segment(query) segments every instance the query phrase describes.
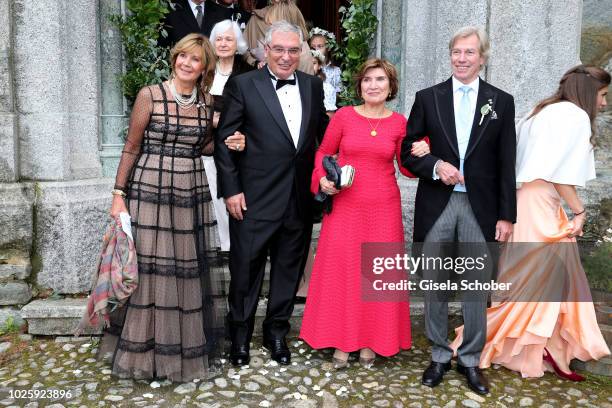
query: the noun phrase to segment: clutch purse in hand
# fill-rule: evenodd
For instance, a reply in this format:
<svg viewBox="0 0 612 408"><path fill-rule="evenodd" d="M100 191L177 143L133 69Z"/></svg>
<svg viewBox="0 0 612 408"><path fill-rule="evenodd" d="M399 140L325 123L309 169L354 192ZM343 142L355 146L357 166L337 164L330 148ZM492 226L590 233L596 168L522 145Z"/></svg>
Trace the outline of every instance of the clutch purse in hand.
<svg viewBox="0 0 612 408"><path fill-rule="evenodd" d="M329 181L332 181L337 189L343 189L351 186L354 178L355 169L350 165L346 165L340 168L335 159L331 156L324 156L322 164L327 174L326 177ZM319 202L324 203L323 208L323 212L330 213L332 205L331 202L331 198L325 193L319 190L314 199Z"/></svg>
<svg viewBox="0 0 612 408"><path fill-rule="evenodd" d="M355 172L354 168L350 165L346 164L348 165L344 165L341 169L340 178L340 187L341 189L346 188L351 186L353 181Z"/></svg>

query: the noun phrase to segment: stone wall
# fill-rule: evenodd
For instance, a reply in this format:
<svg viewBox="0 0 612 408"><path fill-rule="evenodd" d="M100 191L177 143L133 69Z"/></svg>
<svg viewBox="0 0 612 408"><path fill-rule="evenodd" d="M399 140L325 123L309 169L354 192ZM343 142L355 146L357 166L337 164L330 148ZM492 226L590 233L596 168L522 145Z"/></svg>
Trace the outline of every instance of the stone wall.
<svg viewBox="0 0 612 408"><path fill-rule="evenodd" d="M13 76L13 51L11 41L12 32L11 7L11 1L7 0L0 0L0 182L4 183L17 181L18 175L17 160L16 125L16 121L14 99Z"/></svg>
<svg viewBox="0 0 612 408"><path fill-rule="evenodd" d="M60 293L83 293L89 288L92 269L96 261L109 205L112 180L103 178L98 145L100 84L99 77L98 2L51 0L45 2L43 13L39 4L24 0L0 0L0 226L0 327L10 315L20 323L20 307L42 291Z"/></svg>
<svg viewBox="0 0 612 408"><path fill-rule="evenodd" d="M588 227L590 232L597 236L601 236L604 231L612 226L612 107L610 104L597 118L597 146L595 153L598 179L590 184L584 195L589 204L590 210L589 223ZM608 1L585 0L583 8L582 31L580 49L580 56L583 63L601 66L612 74L612 8ZM612 93L611 87L608 94ZM609 95L608 100L612 101Z"/></svg>

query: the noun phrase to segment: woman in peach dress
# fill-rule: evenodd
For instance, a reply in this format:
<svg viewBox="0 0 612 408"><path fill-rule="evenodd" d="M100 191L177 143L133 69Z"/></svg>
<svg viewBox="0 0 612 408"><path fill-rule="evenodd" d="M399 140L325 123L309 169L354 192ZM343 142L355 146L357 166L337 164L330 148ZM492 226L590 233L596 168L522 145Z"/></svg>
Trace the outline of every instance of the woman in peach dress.
<svg viewBox="0 0 612 408"><path fill-rule="evenodd" d="M610 75L600 68L580 65L566 72L555 95L540 102L517 126L517 221L508 244L500 257L498 281L513 284L510 297L500 302L493 302L487 313L487 341L480 358L480 368L487 368L493 363L521 373L522 377L541 377L545 370L554 370L560 377L579 382L585 378L570 371L569 362L575 358L585 361L604 357L610 353L598 326L586 276L581 265L575 236L581 236L586 214L584 205L576 193L576 186L584 187L585 182L595 178L595 171L592 138L593 123L598 110L605 106ZM457 337L451 345L455 351L461 343L463 327L456 329ZM574 213L570 220L562 207L563 200Z"/></svg>

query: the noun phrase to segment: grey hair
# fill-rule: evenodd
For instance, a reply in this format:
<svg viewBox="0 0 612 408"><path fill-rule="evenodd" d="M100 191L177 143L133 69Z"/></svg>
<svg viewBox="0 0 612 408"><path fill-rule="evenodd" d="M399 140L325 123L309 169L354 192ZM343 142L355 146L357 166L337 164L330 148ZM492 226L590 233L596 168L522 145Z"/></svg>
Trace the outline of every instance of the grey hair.
<svg viewBox="0 0 612 408"><path fill-rule="evenodd" d="M479 41L479 53L484 59L484 65L486 65L488 61L490 54L490 44L488 36L486 32L482 29L478 27L474 26L465 26L456 31L453 36L449 42L449 52L451 52L454 46L456 41L460 38L465 38L475 34Z"/></svg>
<svg viewBox="0 0 612 408"><path fill-rule="evenodd" d="M265 44L267 45L271 43L272 39L272 34L276 32L289 33L294 33L299 35L300 43L301 44L303 43L304 39L302 31L299 27L284 20L280 20L271 24L266 33L265 38Z"/></svg>
<svg viewBox="0 0 612 408"><path fill-rule="evenodd" d="M244 54L248 50L248 46L240 28L236 22L228 19L226 19L214 25L211 31L210 37L210 41L213 45L213 49L217 37L221 35L230 29L233 29L234 35L236 40L237 50L236 54Z"/></svg>

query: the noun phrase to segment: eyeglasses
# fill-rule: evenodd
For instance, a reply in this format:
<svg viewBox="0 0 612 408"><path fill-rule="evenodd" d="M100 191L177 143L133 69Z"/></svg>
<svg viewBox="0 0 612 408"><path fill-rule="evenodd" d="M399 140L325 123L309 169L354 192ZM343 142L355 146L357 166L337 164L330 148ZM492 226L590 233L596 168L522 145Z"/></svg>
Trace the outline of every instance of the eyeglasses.
<svg viewBox="0 0 612 408"><path fill-rule="evenodd" d="M299 55L301 51L301 49L296 47L297 48L291 48L287 49L282 47L276 46L272 47L268 46L268 49L275 55L280 56L286 54L284 53L288 53L290 56L295 57Z"/></svg>
<svg viewBox="0 0 612 408"><path fill-rule="evenodd" d="M467 57L473 57L477 55L479 51L472 49L468 49L464 51L462 50L456 49L452 49L451 52L451 56L455 57L459 57L463 54Z"/></svg>

